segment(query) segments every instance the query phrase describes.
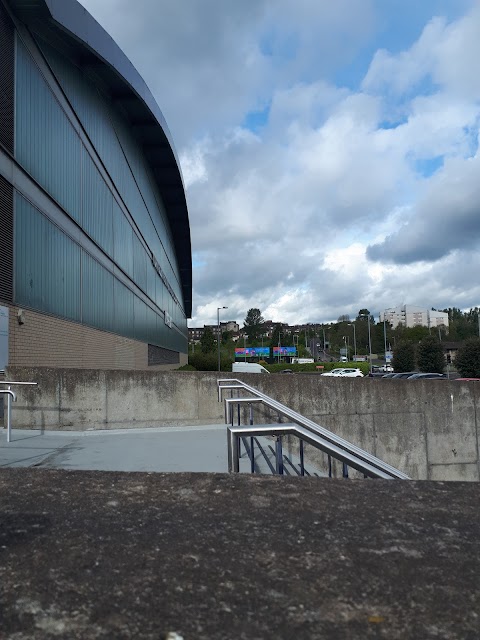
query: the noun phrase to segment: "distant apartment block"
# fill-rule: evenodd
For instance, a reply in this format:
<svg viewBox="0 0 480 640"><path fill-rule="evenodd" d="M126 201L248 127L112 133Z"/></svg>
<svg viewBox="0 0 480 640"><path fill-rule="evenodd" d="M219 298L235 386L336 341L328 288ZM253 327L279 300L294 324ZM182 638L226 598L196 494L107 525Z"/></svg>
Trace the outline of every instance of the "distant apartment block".
<svg viewBox="0 0 480 640"><path fill-rule="evenodd" d="M215 325L204 325L204 327L193 327L188 329L189 342L196 342L200 341L206 328L210 328L216 339L218 332L218 327L215 323ZM230 332L235 335L239 333L240 329L238 323L235 321L229 321L225 322L220 322L220 329L221 333Z"/></svg>
<svg viewBox="0 0 480 640"><path fill-rule="evenodd" d="M405 305L394 308L387 309L379 314L381 323L385 320L391 324L394 329L399 325L403 325L410 328L417 326L435 327L443 326L448 329L449 325L449 320L448 313L432 310L426 308L410 305Z"/></svg>

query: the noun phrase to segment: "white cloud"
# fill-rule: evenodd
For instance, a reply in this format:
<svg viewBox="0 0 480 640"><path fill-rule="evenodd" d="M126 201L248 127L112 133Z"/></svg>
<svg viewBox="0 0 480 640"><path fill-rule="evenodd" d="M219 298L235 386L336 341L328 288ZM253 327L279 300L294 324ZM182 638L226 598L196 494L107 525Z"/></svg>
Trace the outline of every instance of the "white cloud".
<svg viewBox="0 0 480 640"><path fill-rule="evenodd" d="M480 52L480 4L451 22L438 15L418 27L419 38L397 54L384 46L375 52L375 36L380 20L376 0L298 0L248 0L242 3L139 1L134 5L126 0L84 1L138 67L163 110L179 152L187 190L195 268L192 325L216 321L216 306L228 305L228 315L242 322L250 306L260 307L265 317L289 322L333 320L346 312L353 316L364 306L377 311L401 302L440 307L478 305L480 292L474 278L460 276L463 263L478 268L476 253L480 230L477 145L479 120L480 76L475 69ZM355 80L347 84L337 80L357 66L367 50L374 51ZM383 19L390 19L383 5Z"/></svg>

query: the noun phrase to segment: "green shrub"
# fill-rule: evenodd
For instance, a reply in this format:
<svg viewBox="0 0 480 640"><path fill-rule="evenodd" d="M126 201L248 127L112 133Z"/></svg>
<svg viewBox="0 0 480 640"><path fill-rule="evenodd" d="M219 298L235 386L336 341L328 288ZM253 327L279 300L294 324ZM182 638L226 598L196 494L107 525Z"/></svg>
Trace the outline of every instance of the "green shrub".
<svg viewBox="0 0 480 640"><path fill-rule="evenodd" d="M475 378L480 377L480 338L472 338L465 341L465 342L458 350L455 360L455 366L457 370L461 375L461 377L471 377Z"/></svg>

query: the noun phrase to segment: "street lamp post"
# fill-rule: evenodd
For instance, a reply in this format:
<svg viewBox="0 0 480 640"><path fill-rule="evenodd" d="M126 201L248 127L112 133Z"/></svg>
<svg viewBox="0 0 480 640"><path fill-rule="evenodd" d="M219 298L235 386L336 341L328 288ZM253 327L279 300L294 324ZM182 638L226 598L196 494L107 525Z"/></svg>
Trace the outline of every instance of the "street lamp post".
<svg viewBox="0 0 480 640"><path fill-rule="evenodd" d="M244 360L246 363L247 358L246 349L246 337L244 334L243 338L244 336Z"/></svg>
<svg viewBox="0 0 480 640"><path fill-rule="evenodd" d="M298 355L298 344L299 336L294 334L293 337L293 344L296 349L296 354L294 355Z"/></svg>
<svg viewBox="0 0 480 640"><path fill-rule="evenodd" d="M363 317L367 317L368 327L368 331L369 351L369 364L370 374L372 371L372 360L371 341L370 320L370 315L369 313L367 314L360 314L362 318Z"/></svg>
<svg viewBox="0 0 480 640"><path fill-rule="evenodd" d="M386 368L387 360L387 344L386 325L386 310L384 310L384 318L383 322L384 326L384 356L385 366Z"/></svg>
<svg viewBox="0 0 480 640"><path fill-rule="evenodd" d="M220 340L221 336L220 329L220 313L219 313L221 309L228 309L228 307L224 306L223 307L217 308L217 342L218 364L218 371L220 371Z"/></svg>

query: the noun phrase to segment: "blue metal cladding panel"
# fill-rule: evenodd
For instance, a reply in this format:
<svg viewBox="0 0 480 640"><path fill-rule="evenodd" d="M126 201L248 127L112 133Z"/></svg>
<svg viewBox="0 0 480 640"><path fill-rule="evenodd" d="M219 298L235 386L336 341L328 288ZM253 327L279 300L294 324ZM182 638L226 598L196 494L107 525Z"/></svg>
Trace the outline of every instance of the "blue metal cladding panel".
<svg viewBox="0 0 480 640"><path fill-rule="evenodd" d="M147 167L143 154L135 140L134 140L126 123L117 113L111 110L111 118L131 172L134 182L131 186L131 194L140 194L146 207L142 206L142 214L147 214L149 218L144 218L142 231L147 235L152 242L154 238L158 241L157 251L162 251L170 258L176 278L180 280L176 261L172 234L161 196L154 186L154 181L150 171ZM138 210L138 204L132 203Z"/></svg>
<svg viewBox="0 0 480 640"><path fill-rule="evenodd" d="M134 293L122 284L122 283L115 279L114 286L114 331L119 334L134 339Z"/></svg>
<svg viewBox="0 0 480 640"><path fill-rule="evenodd" d="M133 255L134 275L134 279L137 285L145 292L147 291L147 255L143 246L135 234L133 236Z"/></svg>
<svg viewBox="0 0 480 640"><path fill-rule="evenodd" d="M165 296L168 295L165 290L165 286L162 281L158 276L155 282L155 300L158 307L163 310L165 309L164 300L165 302Z"/></svg>
<svg viewBox="0 0 480 640"><path fill-rule="evenodd" d="M125 181L127 168L124 161L122 150L111 123L108 109L91 80L84 75L83 71L69 62L66 58L62 56L53 48L42 41L38 43L46 57L58 81L66 94L74 109L111 176L112 180L119 186Z"/></svg>
<svg viewBox="0 0 480 640"><path fill-rule="evenodd" d="M125 216L117 203L113 200L113 240L114 244L113 257L116 263L133 279L134 275L133 250L133 243L134 235L133 230Z"/></svg>
<svg viewBox="0 0 480 640"><path fill-rule="evenodd" d="M152 301L156 302L156 283L157 279L160 280L157 273L154 268L151 260L147 258L146 272L147 270L147 287L146 292ZM164 307L159 307L162 309Z"/></svg>
<svg viewBox="0 0 480 640"><path fill-rule="evenodd" d="M145 303L137 297L135 295L134 300L134 338L140 341L148 342L147 317L147 307Z"/></svg>
<svg viewBox="0 0 480 640"><path fill-rule="evenodd" d="M105 100L95 88L91 80L48 45L42 43L41 47L95 147L139 229L157 259L178 299L182 301L182 291L171 231L160 195L153 186L153 182L141 151L129 132L127 123Z"/></svg>
<svg viewBox="0 0 480 640"><path fill-rule="evenodd" d="M87 151L82 147L82 204L83 214L82 225L85 230L96 243L105 250L107 254L113 257L113 197L111 193Z"/></svg>
<svg viewBox="0 0 480 640"><path fill-rule="evenodd" d="M17 192L15 199L15 302L27 306L54 314L58 316L80 321L80 247L66 236Z"/></svg>
<svg viewBox="0 0 480 640"><path fill-rule="evenodd" d="M16 124L17 159L52 196L161 309L166 309L181 331L186 333L186 318L182 308L177 306L151 263L150 256L136 235L67 117L23 44L18 42ZM17 270L15 274L16 299L18 303L169 349L186 350L186 342L176 330L166 327L163 315L152 310L24 199L19 196L15 239ZM99 154L179 300L183 300L181 285L176 273L177 265L168 224L161 211L161 197L155 193L143 156L126 129L122 129L123 145L119 143L112 121L113 113L97 91L77 69L57 58L57 72L64 74L64 91L68 84L72 104L83 116L85 126ZM126 124L117 116L115 120L118 131Z"/></svg>
<svg viewBox="0 0 480 640"><path fill-rule="evenodd" d="M16 81L15 155L17 160L52 196L75 220L80 221L81 211L80 182L81 160L81 142L66 115L54 97L35 63L19 38L17 38Z"/></svg>
<svg viewBox="0 0 480 640"><path fill-rule="evenodd" d="M147 307L147 329L148 333L147 334L149 344L159 345L160 343L159 337L157 333L156 326L156 322L157 314L149 307Z"/></svg>
<svg viewBox="0 0 480 640"><path fill-rule="evenodd" d="M97 328L111 331L114 323L114 278L112 274L105 269L89 255L83 251L82 260L82 320L84 324Z"/></svg>

